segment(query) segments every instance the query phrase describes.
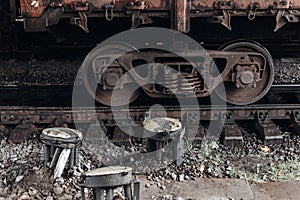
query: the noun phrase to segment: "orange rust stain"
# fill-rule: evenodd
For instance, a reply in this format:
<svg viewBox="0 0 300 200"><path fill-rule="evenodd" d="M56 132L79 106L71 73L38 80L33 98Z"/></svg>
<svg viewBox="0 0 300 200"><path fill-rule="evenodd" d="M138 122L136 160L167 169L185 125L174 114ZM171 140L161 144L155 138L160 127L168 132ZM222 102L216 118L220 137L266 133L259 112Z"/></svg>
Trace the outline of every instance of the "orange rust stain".
<svg viewBox="0 0 300 200"><path fill-rule="evenodd" d="M36 0L37 3L36 4L37 6L32 5L33 1L34 0L20 0L21 10L22 15L26 17L40 17L44 11L47 5L47 0Z"/></svg>

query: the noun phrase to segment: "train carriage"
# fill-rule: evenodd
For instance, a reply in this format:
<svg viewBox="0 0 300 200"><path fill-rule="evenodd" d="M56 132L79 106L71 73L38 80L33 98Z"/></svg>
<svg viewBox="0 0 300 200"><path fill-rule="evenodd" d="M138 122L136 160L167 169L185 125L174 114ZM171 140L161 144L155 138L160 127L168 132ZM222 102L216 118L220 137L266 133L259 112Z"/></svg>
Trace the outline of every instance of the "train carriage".
<svg viewBox="0 0 300 200"><path fill-rule="evenodd" d="M41 38L47 38L47 46L50 42L66 45L65 41L72 41L67 44L76 46L85 45L93 47L98 43L113 35L122 31L144 27L159 27L168 28L186 34L202 44L216 64L227 94L226 101L233 104L243 105L255 102L264 96L271 87L274 75L273 57L299 51L299 30L300 0L271 0L170 0L41 0L2 0L0 4L0 39L2 51L14 51L25 46L41 44ZM102 77L94 79L99 86L95 95L90 86L90 76L83 76L85 85L90 94L99 102L106 105L111 105L112 90L118 89L121 94L127 92L126 86L137 80L124 81L121 76L139 61L146 63L164 60L164 64L170 66L179 73L183 72L181 77L176 73L169 75L163 71L163 80L180 94L188 94L192 92L198 97L208 97L221 81L210 84L206 83L207 79L196 71L193 64L182 64L186 61L179 59L173 59L174 55L167 52L155 51L154 49L135 52L133 46L133 51L121 62L108 66L103 71L99 66L92 68L94 74L102 70ZM175 97L174 93L167 88L156 85L142 86L142 90L152 98L164 98ZM213 76L210 66L206 66L205 70ZM155 81L155 77L144 75L151 81ZM138 98L139 94L135 93L131 100ZM86 62L82 64L88 66L91 64ZM185 83L182 79L188 80ZM190 56L194 56L192 51Z"/></svg>

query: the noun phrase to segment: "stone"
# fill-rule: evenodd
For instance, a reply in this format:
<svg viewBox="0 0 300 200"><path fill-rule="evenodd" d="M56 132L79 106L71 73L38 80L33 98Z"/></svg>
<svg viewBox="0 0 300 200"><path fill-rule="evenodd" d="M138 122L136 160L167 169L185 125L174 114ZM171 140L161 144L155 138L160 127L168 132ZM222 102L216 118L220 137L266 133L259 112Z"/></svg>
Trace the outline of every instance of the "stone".
<svg viewBox="0 0 300 200"><path fill-rule="evenodd" d="M179 180L180 182L184 181L184 174L180 174L182 175L179 175Z"/></svg>
<svg viewBox="0 0 300 200"><path fill-rule="evenodd" d="M8 188L7 187L5 188L0 188L0 195L3 197L7 197L8 193Z"/></svg>
<svg viewBox="0 0 300 200"><path fill-rule="evenodd" d="M76 199L81 199L81 192L77 192L75 196L73 197ZM47 200L47 199L46 198L46 200Z"/></svg>
<svg viewBox="0 0 300 200"><path fill-rule="evenodd" d="M18 199L21 200L30 200L30 196L28 194L24 194Z"/></svg>
<svg viewBox="0 0 300 200"><path fill-rule="evenodd" d="M68 194L72 194L72 192L71 188L67 187L66 189L65 187L65 193Z"/></svg>
<svg viewBox="0 0 300 200"><path fill-rule="evenodd" d="M3 180L3 184L6 185L7 185L7 179L5 177Z"/></svg>
<svg viewBox="0 0 300 200"><path fill-rule="evenodd" d="M53 197L51 196L49 196L45 199L48 200L53 200Z"/></svg>
<svg viewBox="0 0 300 200"><path fill-rule="evenodd" d="M172 195L164 195L163 198L165 200L172 200L173 199Z"/></svg>
<svg viewBox="0 0 300 200"><path fill-rule="evenodd" d="M43 198L39 195L34 196L34 198L38 200L43 200Z"/></svg>
<svg viewBox="0 0 300 200"><path fill-rule="evenodd" d="M181 197L175 197L174 200L185 200Z"/></svg>
<svg viewBox="0 0 300 200"><path fill-rule="evenodd" d="M14 193L10 195L9 194L9 198L8 196L7 199L12 200L12 199L16 199L17 197L18 196ZM19 199L19 198L18 197L18 199Z"/></svg>
<svg viewBox="0 0 300 200"><path fill-rule="evenodd" d="M160 189L165 190L166 188L166 186L162 185L161 185Z"/></svg>
<svg viewBox="0 0 300 200"><path fill-rule="evenodd" d="M34 196L38 195L39 192L37 192L39 191L34 188L30 188L29 193L30 196Z"/></svg>
<svg viewBox="0 0 300 200"><path fill-rule="evenodd" d="M13 192L17 194L19 196L20 196L26 192L27 191L23 188L19 186L17 186L16 190L15 188Z"/></svg>
<svg viewBox="0 0 300 200"><path fill-rule="evenodd" d="M59 195L60 195L64 192L63 188L59 187L55 187L53 190L54 194Z"/></svg>
<svg viewBox="0 0 300 200"><path fill-rule="evenodd" d="M0 144L2 145L0 146L5 146L7 144L6 140L2 140Z"/></svg>
<svg viewBox="0 0 300 200"><path fill-rule="evenodd" d="M62 196L57 199L58 200L72 200L73 199L72 195L71 195L66 194Z"/></svg>
<svg viewBox="0 0 300 200"><path fill-rule="evenodd" d="M58 177L57 179L56 177L56 183L61 184L59 185L63 185L65 181L64 180L62 177Z"/></svg>
<svg viewBox="0 0 300 200"><path fill-rule="evenodd" d="M160 181L159 177L155 177L154 180L155 182L159 182Z"/></svg>
<svg viewBox="0 0 300 200"><path fill-rule="evenodd" d="M19 175L21 176L17 176L15 180L15 183L17 183L21 181L24 177L23 175Z"/></svg>
<svg viewBox="0 0 300 200"><path fill-rule="evenodd" d="M172 173L171 176L173 180L176 180L177 179L177 175L174 173Z"/></svg>

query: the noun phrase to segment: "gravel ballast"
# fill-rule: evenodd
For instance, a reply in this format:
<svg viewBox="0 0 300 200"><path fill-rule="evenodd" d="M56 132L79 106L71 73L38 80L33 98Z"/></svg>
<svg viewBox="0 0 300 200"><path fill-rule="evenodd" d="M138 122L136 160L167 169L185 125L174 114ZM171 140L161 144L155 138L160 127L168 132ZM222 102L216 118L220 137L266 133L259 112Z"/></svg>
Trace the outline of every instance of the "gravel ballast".
<svg viewBox="0 0 300 200"><path fill-rule="evenodd" d="M214 140L204 140L201 145L196 145L186 144L186 151L184 155L184 160L182 165L178 167L174 164L169 165L162 169L152 172L146 172L146 179L147 183L143 187L152 187L153 185L160 190L165 191L167 196L166 183L171 181L188 182L201 178L239 178L244 179L250 182L256 182L298 180L300 179L300 163L298 159L300 154L299 146L300 142L300 137L286 133L284 135L284 140L283 144L266 146L256 139L255 134L249 133L244 137L245 143L243 147L224 147ZM144 151L140 145L129 147L117 147L108 142L100 146L87 144L85 143L81 146L79 166L64 172L63 177L53 180L53 171L44 166L42 158L42 145L37 138L28 141L21 144L14 144L9 142L6 136L2 136L0 147L0 199L79 199L80 195L79 185L81 172L108 165L113 160L118 159L125 155L137 154ZM116 190L115 195L122 199L122 190ZM173 199L170 197L157 197L157 199ZM91 192L86 191L88 196L91 197Z"/></svg>

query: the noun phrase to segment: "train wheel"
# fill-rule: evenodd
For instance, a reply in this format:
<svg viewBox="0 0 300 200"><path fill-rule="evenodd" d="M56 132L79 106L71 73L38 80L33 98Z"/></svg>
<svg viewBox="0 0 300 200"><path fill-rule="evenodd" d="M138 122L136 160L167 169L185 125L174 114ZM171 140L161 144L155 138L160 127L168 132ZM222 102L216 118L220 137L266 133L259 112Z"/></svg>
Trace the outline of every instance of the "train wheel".
<svg viewBox="0 0 300 200"><path fill-rule="evenodd" d="M112 60L117 60L117 58L127 52L134 51L138 51L133 47L124 43L116 44L109 44L102 46L102 45L92 50L86 58L82 65L82 73L83 83L89 94L98 102L105 105L110 106L121 106L126 105L134 101L138 98L141 93L141 89L137 89L136 83L132 82L128 82L124 83L122 76L126 73L126 70L119 65L117 61L110 62ZM108 66L104 65L106 61L111 64Z"/></svg>
<svg viewBox="0 0 300 200"><path fill-rule="evenodd" d="M274 75L274 67L273 60L270 53L264 47L257 43L253 42L247 42L249 41L243 42L239 41L228 45L224 47L222 47L221 51L244 52L252 52L259 53L264 56L265 61L255 60L257 62L262 65L264 61L266 63L264 67L263 73L261 74L260 81L255 82L255 85L250 87L240 87L238 88L234 82L224 82L225 90L226 94L226 98L225 100L229 103L237 105L245 105L253 103L257 101L263 97L267 93L271 87L273 81ZM253 76L249 70L245 74L245 80L253 79Z"/></svg>

